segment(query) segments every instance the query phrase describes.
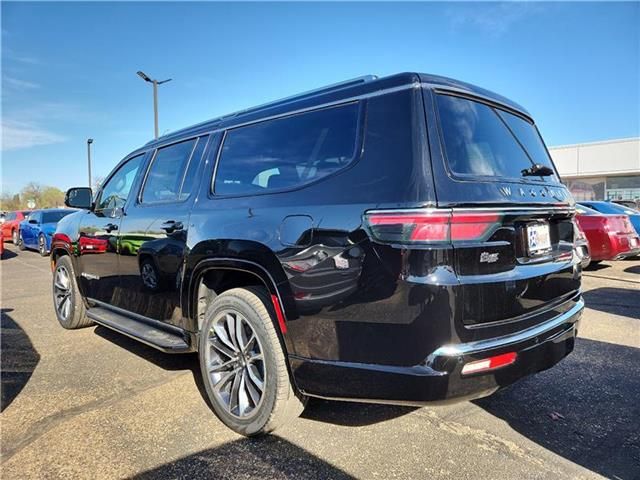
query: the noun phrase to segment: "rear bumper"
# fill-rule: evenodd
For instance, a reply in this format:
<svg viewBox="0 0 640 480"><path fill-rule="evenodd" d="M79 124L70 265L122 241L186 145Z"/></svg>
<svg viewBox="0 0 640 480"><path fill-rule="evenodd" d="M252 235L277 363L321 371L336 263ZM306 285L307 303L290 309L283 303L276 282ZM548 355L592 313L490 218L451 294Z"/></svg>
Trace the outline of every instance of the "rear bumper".
<svg viewBox="0 0 640 480"><path fill-rule="evenodd" d="M510 384L523 377L552 367L573 350L578 326L584 307L584 301L580 297L570 309L545 322L524 330L497 338L444 346L437 349L420 365L408 367L316 360L293 356L289 357L297 387L307 395L331 399L417 405L440 403L486 396ZM490 372L467 375L461 375L462 367L467 363L507 352L518 352L515 363Z"/></svg>

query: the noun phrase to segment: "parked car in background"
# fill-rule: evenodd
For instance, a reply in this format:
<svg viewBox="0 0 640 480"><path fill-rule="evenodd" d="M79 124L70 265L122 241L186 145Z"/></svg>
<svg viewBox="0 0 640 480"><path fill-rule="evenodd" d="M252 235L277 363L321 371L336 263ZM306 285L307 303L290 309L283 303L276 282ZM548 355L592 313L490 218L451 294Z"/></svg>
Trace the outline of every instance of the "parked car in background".
<svg viewBox="0 0 640 480"><path fill-rule="evenodd" d="M640 253L640 238L631 223L627 215L617 215L603 214L580 203L576 207L576 219L588 239L592 264L605 260L616 260L635 255Z"/></svg>
<svg viewBox="0 0 640 480"><path fill-rule="evenodd" d="M0 234L0 258L1 260L4 256L4 239Z"/></svg>
<svg viewBox="0 0 640 480"><path fill-rule="evenodd" d="M637 210L640 210L640 200L611 200L611 203L613 203L617 204Z"/></svg>
<svg viewBox="0 0 640 480"><path fill-rule="evenodd" d="M576 252L581 260L581 265L583 269L587 268L591 262L591 259L589 243L585 233L577 220L574 220L575 246Z"/></svg>
<svg viewBox="0 0 640 480"><path fill-rule="evenodd" d="M25 219L26 216L31 212L27 210L22 210L20 211L13 211L9 212L5 215L5 219L0 227L1 235L4 239L11 240L14 245L18 245L18 240L19 226L20 222Z"/></svg>
<svg viewBox="0 0 640 480"><path fill-rule="evenodd" d="M637 233L640 233L640 212L636 209L610 202L600 201L581 201L580 204L604 214L623 215L627 215L629 218Z"/></svg>
<svg viewBox="0 0 640 480"><path fill-rule="evenodd" d="M364 77L240 112L168 134L137 148L116 166L94 198L89 187L69 189L65 204L86 210L62 219L54 236L52 297L58 322L68 330L98 323L169 353L199 352L202 381L213 409L227 426L246 436L269 432L301 412L307 397L418 405L483 397L530 374L552 367L572 351L583 307L580 261L574 251L574 200L562 183L529 112L502 96L462 82L426 74L406 73L384 78ZM76 247L85 237L101 241L100 253Z"/></svg>
<svg viewBox="0 0 640 480"><path fill-rule="evenodd" d="M47 256L50 250L52 237L58 223L61 219L75 211L74 209L48 209L44 210L37 210L30 212L28 216L19 225L19 236L18 245L21 250L30 249L37 250L43 256Z"/></svg>

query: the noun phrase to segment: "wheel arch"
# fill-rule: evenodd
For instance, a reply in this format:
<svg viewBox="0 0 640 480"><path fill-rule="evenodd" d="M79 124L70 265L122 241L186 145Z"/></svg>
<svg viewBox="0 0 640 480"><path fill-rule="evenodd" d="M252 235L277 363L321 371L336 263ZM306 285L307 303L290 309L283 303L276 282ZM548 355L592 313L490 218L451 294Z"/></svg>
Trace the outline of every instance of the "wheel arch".
<svg viewBox="0 0 640 480"><path fill-rule="evenodd" d="M183 303L187 308L187 314L193 331L199 332L206 307L218 295L232 288L251 286L261 286L266 289L272 302L269 307L275 314L277 322L275 326L286 352L292 352L293 346L287 334L287 319L291 318L285 306L287 302L287 284L280 283L273 273L263 265L253 260L234 257L211 257L201 259L184 278Z"/></svg>

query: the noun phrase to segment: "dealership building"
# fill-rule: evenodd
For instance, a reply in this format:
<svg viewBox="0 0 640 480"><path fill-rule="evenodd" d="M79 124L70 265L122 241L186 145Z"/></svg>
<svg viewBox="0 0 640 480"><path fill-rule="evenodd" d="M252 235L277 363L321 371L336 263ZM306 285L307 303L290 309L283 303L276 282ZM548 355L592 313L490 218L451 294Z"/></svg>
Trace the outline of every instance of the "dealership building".
<svg viewBox="0 0 640 480"><path fill-rule="evenodd" d="M563 181L568 187L576 200L631 200L640 199L640 138L623 139L553 147L548 148Z"/></svg>

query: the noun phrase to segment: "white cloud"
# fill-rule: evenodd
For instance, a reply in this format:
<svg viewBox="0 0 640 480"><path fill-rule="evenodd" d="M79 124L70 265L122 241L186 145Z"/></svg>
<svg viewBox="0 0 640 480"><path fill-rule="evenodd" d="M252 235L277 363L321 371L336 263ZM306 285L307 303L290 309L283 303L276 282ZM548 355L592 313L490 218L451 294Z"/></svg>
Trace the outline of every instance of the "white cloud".
<svg viewBox="0 0 640 480"><path fill-rule="evenodd" d="M59 143L66 141L66 138L53 132L41 128L35 125L25 122L6 120L2 120L1 126L2 132L2 151L16 150L30 148L35 146Z"/></svg>
<svg viewBox="0 0 640 480"><path fill-rule="evenodd" d="M36 83L25 80L23 80L5 75L2 79L3 81L3 88L8 88L6 87L23 90L28 89L36 89L40 87L40 85Z"/></svg>
<svg viewBox="0 0 640 480"><path fill-rule="evenodd" d="M499 37L506 33L517 23L526 17L539 12L544 6L534 2L502 2L498 3L488 2L480 2L472 4L462 3L452 5L446 13L454 27L475 27L483 32L492 36Z"/></svg>

